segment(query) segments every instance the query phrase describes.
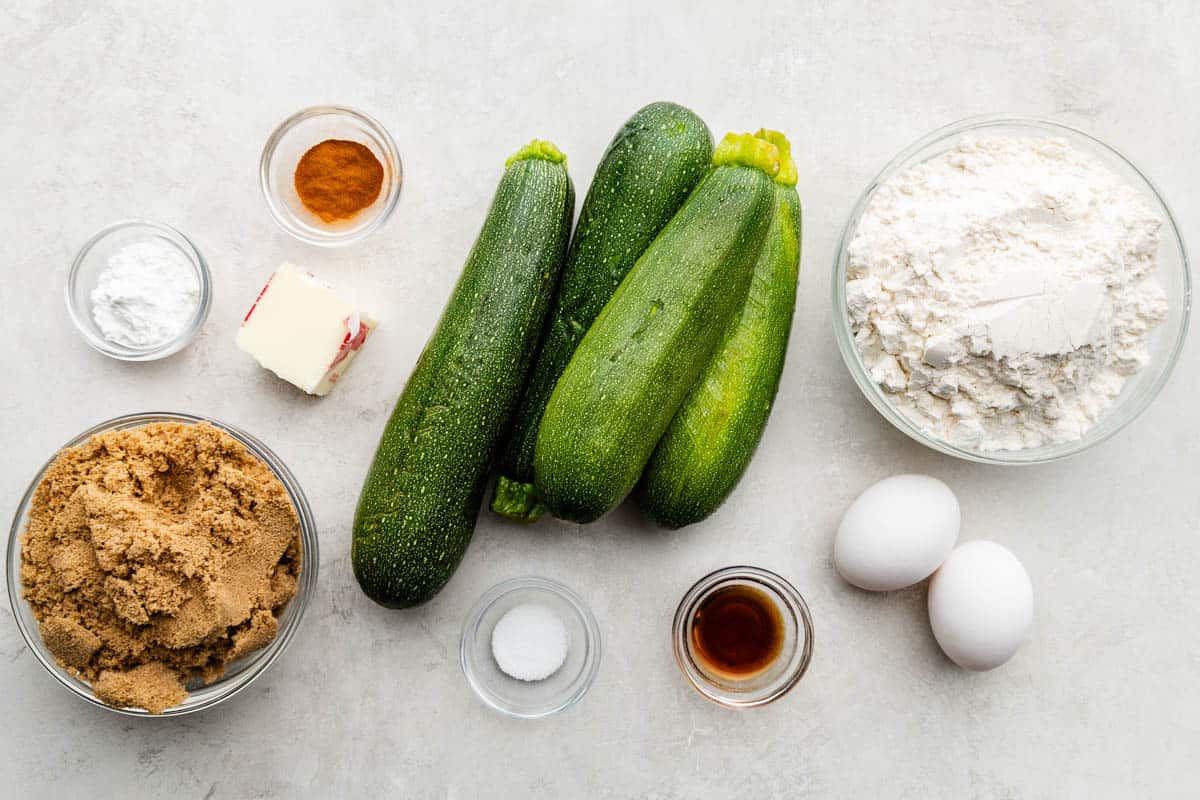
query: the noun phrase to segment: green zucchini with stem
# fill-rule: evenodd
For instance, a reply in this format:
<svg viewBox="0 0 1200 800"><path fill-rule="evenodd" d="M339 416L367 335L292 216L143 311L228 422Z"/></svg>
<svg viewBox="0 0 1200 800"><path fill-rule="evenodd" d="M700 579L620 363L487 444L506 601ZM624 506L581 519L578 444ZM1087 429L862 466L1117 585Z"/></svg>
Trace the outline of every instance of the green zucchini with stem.
<svg viewBox="0 0 1200 800"><path fill-rule="evenodd" d="M360 495L352 532L352 565L359 584L369 597L387 607L410 607L431 599L446 583L459 564L472 537L487 478L523 386L561 270L574 208L574 194L563 154L551 143L535 140L509 158L486 219L448 303L386 425Z"/></svg>
<svg viewBox="0 0 1200 800"><path fill-rule="evenodd" d="M712 137L705 123L691 110L670 102L655 102L639 110L622 125L601 159L583 205L535 365L516 412L509 440L502 457L491 510L516 521L533 522L545 511L535 491L533 461L538 427L552 391L585 333L642 252L677 211L710 165L713 147Z"/></svg>
<svg viewBox="0 0 1200 800"><path fill-rule="evenodd" d="M772 217L775 176L781 167L777 146L747 134L728 134L713 154L712 167L681 208L634 265L583 338L551 395L537 437L534 460L536 489L555 517L589 523L615 507L632 489L663 432L709 360L722 332L744 303L753 268Z"/></svg>
<svg viewBox="0 0 1200 800"><path fill-rule="evenodd" d="M782 166L776 178L776 205L770 228L757 262L745 305L729 326L710 363L660 439L641 478L636 494L639 506L647 516L666 527L677 528L703 520L715 511L735 488L749 464L766 427L782 374L795 306L801 243L801 206L796 187L797 175L787 139L780 132L761 130L756 135L773 143L780 149Z"/></svg>

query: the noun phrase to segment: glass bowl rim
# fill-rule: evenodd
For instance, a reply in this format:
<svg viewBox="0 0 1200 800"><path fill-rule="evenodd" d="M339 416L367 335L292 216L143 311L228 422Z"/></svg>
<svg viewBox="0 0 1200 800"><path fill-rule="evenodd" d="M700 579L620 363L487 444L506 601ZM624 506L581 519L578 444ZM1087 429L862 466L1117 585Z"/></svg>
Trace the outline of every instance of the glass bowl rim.
<svg viewBox="0 0 1200 800"><path fill-rule="evenodd" d="M316 525L308 501L295 477L278 456L260 440L239 428L209 417L180 412L139 412L117 416L96 424L71 439L56 450L37 472L20 500L11 525L6 552L6 583L11 610L26 645L45 670L74 695L96 706L125 716L148 718L180 716L211 708L236 695L260 677L282 654L300 626L311 595L315 591L319 566L319 545ZM282 627L273 641L250 656L255 660L235 676L220 678L203 688L207 690L229 683L224 690L193 705L188 705L191 698L158 714L152 714L144 709L112 706L100 700L92 690L81 687L57 662L47 649L38 632L28 628L19 611L28 602L21 596L19 563L20 538L24 532L25 520L34 495L47 471L63 450L81 444L93 435L113 430L133 428L154 422L209 423L232 436L269 467L285 488L299 518L302 550L302 567L296 593L287 605L296 604L294 615L286 627Z"/></svg>
<svg viewBox="0 0 1200 800"><path fill-rule="evenodd" d="M1035 115L997 113L968 117L939 127L904 148L873 177L858 197L844 225L834 256L831 292L833 307L833 327L841 358L858 388L879 414L909 438L936 451L972 462L1003 466L1020 466L1051 463L1076 455L1111 438L1137 419L1159 395L1173 373L1183 350L1190 323L1192 284L1187 248L1175 215L1161 191L1145 172L1120 150L1086 131L1065 123ZM878 188L892 175L911 164L914 156L928 147L975 130L1004 126L1032 128L1046 133L1080 138L1093 147L1116 158L1139 177L1165 215L1165 226L1178 249L1183 290L1179 301L1181 318L1178 332L1157 374L1139 401L1125 407L1123 420L1100 435L1071 442L1022 450L981 451L958 446L926 434L891 404L880 387L871 380L855 345L846 306L845 289L849 243L858 223ZM1116 403L1105 414L1115 413L1121 406Z"/></svg>
<svg viewBox="0 0 1200 800"><path fill-rule="evenodd" d="M465 618L460 641L460 666L471 689L488 707L507 716L519 719L540 719L554 715L578 703L586 694L594 682L601 661L602 641L598 623L589 606L577 592L559 581L535 575L527 575L512 578L499 582L482 593ZM522 712L511 708L498 700L483 683L471 665L468 651L474 639L485 612L503 597L515 591L530 588L546 591L566 601L577 615L585 630L587 651L582 669L561 701L546 709L534 712Z"/></svg>
<svg viewBox="0 0 1200 800"><path fill-rule="evenodd" d="M91 236L77 252L68 271L64 295L68 313L75 327L93 349L117 360L139 362L159 360L179 352L193 341L207 320L212 302L212 277L208 264L194 242L180 230L166 223L144 218L124 218L106 225ZM172 240L186 255L197 273L200 289L200 300L191 319L178 335L158 345L144 349L133 348L111 342L96 334L83 320L88 311L77 307L74 290L84 263L95 246L113 234L134 228L150 228Z"/></svg>
<svg viewBox="0 0 1200 800"><path fill-rule="evenodd" d="M810 610L804 598L791 582L774 571L749 565L735 565L717 569L697 580L685 593L676 610L672 624L672 643L676 664L690 686L706 699L724 708L741 709L760 707L773 702L787 694L805 675L811 663L814 646L814 626ZM796 662L780 684L766 694L745 699L716 687L706 680L692 659L688 645L690 634L689 623L699 603L723 585L736 581L745 581L768 590L794 617L799 633L804 639L798 646Z"/></svg>
<svg viewBox="0 0 1200 800"><path fill-rule="evenodd" d="M346 246L362 240L384 224L398 205L403 179L403 164L395 141L385 126L373 116L351 107L337 104L321 104L304 108L290 115L277 125L264 144L259 161L259 184L271 216L278 226L298 240L316 246L332 248ZM293 223L291 214L281 207L271 186L271 166L276 149L286 134L298 124L318 116L341 116L353 118L373 133L384 150L386 158L394 165L383 199L383 204L371 220L362 226L343 233L335 231L316 233L301 228Z"/></svg>

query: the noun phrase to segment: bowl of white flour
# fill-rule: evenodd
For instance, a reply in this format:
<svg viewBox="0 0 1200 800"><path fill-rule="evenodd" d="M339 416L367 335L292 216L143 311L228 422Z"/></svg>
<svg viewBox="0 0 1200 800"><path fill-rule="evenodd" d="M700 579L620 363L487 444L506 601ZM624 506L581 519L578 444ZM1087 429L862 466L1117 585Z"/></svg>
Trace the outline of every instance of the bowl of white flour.
<svg viewBox="0 0 1200 800"><path fill-rule="evenodd" d="M1112 436L1144 410L1166 383L1183 345L1190 310L1190 277L1184 244L1169 208L1145 175L1117 150L1074 128L1035 118L987 117L966 120L935 131L897 156L866 189L852 212L837 253L833 286L835 332L844 361L870 403L903 433L939 451L974 461L1005 464L1039 463L1069 456Z"/></svg>

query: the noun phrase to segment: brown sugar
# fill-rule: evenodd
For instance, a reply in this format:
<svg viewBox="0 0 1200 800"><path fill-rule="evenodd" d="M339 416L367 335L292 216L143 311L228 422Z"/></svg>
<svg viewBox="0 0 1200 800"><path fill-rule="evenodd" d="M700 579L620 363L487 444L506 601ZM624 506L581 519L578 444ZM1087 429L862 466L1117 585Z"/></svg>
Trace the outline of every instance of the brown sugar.
<svg viewBox="0 0 1200 800"><path fill-rule="evenodd" d="M184 701L188 693L173 670L161 662L148 662L124 671L105 670L101 672L93 685L96 695L107 704L121 707L138 706L157 714Z"/></svg>
<svg viewBox="0 0 1200 800"><path fill-rule="evenodd" d="M209 424L152 423L133 429L102 433L60 453L37 488L21 549L23 594L39 623L43 641L62 666L92 684L99 699L118 706L139 706L157 714L188 697L184 684L196 678L209 683L222 675L227 664L268 644L277 635L277 617L296 591L302 561L298 518L284 487L267 466L230 435Z"/></svg>

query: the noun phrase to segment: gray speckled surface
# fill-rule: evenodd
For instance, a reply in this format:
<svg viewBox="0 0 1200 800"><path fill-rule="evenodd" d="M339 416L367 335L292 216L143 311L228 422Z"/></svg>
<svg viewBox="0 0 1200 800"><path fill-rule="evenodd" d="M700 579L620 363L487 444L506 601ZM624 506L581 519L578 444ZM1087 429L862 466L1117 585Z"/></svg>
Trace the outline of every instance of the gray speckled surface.
<svg viewBox="0 0 1200 800"><path fill-rule="evenodd" d="M79 703L41 671L10 620L0 621L0 794L18 796L337 797L1185 797L1200 781L1199 422L1195 339L1158 403L1120 435L1074 460L1029 470L976 467L925 451L890 428L859 395L842 365L830 332L829 265L843 221L859 191L893 153L934 127L971 114L1006 110L1043 114L1080 125L1125 150L1159 183L1193 243L1200 242L1200 108L1193 99L1200 72L1200 13L1193 2L907 2L884 14L852 0L697 10L694 3L525 3L521 12L467 3L176 3L170 12L140 4L16 1L0 27L0 161L10 182L0 201L0 330L4 335L0 493L9 514L33 473L59 444L98 420L137 410L174 409L215 416L258 434L290 464L307 491L321 529L321 581L302 629L285 656L257 684L221 708L179 720L130 720ZM505 156L533 135L551 138L568 153L581 197L603 147L621 121L642 103L662 97L694 106L717 132L771 125L794 139L806 215L800 302L778 408L744 485L711 521L681 534L653 531L628 507L586 530L549 523L521 530L484 515L463 568L436 601L414 612L374 608L357 589L348 566L348 530L357 490L385 416L439 312L480 223ZM898 471L928 471L954 486L964 509L964 538L997 538L1024 559L1036 587L1034 637L1008 666L983 676L960 672L940 654L929 633L921 588L883 597L849 589L830 567L831 537L841 510L868 483ZM98 227L122 216L150 216L182 227L209 258L217 284L213 311L199 342L162 364L120 364L91 351L70 326L61 302L62 278L77 247ZM271 223L255 182L258 150L276 122L304 105L332 101L361 106L391 127L405 160L407 183L396 217L361 247L328 253L292 242ZM668 626L677 599L697 576L728 562L760 563L791 578L811 603L819 637L811 673L784 701L738 714L709 705L683 685L670 656ZM495 581L530 571L564 580L588 597L601 623L606 649L598 681L580 706L540 724L501 719L472 697L456 665L460 620L477 596ZM356 297L382 319L380 331L331 398L302 397L233 349L233 331L263 278L285 257L299 261Z"/></svg>

